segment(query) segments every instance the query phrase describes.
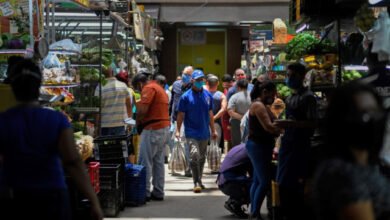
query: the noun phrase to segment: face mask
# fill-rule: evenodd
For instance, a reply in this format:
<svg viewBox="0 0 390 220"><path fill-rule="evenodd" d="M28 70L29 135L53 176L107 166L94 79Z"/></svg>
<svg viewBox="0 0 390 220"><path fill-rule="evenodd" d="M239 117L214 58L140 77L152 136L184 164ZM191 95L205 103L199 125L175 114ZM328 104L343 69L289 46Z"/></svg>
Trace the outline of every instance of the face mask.
<svg viewBox="0 0 390 220"><path fill-rule="evenodd" d="M190 83L191 79L191 77L189 75L185 74L184 75L183 73L182 78L183 83L187 83L186 84Z"/></svg>
<svg viewBox="0 0 390 220"><path fill-rule="evenodd" d="M289 88L293 89L297 89L301 87L302 86L299 81L300 80L297 80L293 78L286 78L286 84Z"/></svg>
<svg viewBox="0 0 390 220"><path fill-rule="evenodd" d="M201 81L200 82L196 81L194 84L194 86L198 89L202 89L205 84L205 82Z"/></svg>

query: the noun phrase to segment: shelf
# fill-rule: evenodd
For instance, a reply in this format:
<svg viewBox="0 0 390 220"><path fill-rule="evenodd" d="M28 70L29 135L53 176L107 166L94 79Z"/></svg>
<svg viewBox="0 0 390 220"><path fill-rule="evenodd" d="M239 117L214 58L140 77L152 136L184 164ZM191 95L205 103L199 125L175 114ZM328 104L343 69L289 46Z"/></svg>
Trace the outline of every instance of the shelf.
<svg viewBox="0 0 390 220"><path fill-rule="evenodd" d="M71 64L71 67L100 67L100 65L98 64Z"/></svg>
<svg viewBox="0 0 390 220"><path fill-rule="evenodd" d="M100 109L97 107L75 107L74 110L79 113L99 113Z"/></svg>
<svg viewBox="0 0 390 220"><path fill-rule="evenodd" d="M81 84L77 83L72 83L74 84L42 84L42 86L40 87L47 88L68 88L77 87Z"/></svg>
<svg viewBox="0 0 390 220"><path fill-rule="evenodd" d="M5 54L9 55L15 54L22 55L20 54L24 55L28 54L33 53L33 49L0 49L0 54Z"/></svg>

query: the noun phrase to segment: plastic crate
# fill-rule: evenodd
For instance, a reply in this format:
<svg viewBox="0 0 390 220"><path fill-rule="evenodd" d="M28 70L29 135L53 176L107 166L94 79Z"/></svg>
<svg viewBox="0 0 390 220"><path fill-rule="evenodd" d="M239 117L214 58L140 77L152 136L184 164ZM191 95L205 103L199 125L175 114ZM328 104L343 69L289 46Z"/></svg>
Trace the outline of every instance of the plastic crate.
<svg viewBox="0 0 390 220"><path fill-rule="evenodd" d="M146 195L146 170L144 166L131 164L126 164L125 177L125 201L126 205L131 206L137 206L142 205L146 203L145 199Z"/></svg>
<svg viewBox="0 0 390 220"><path fill-rule="evenodd" d="M109 190L105 189L101 189L101 190L98 196L99 198L100 203L104 213L105 217L116 217L118 214L119 213L121 204L120 203L120 194L121 194L120 190L116 189L111 189Z"/></svg>
<svg viewBox="0 0 390 220"><path fill-rule="evenodd" d="M127 147L131 140L130 141L131 136L129 135L119 135L115 136L102 136L94 139L94 142L96 146L96 151L97 151L95 156L97 160L102 161L113 160L121 158L127 158L128 156L128 152Z"/></svg>
<svg viewBox="0 0 390 220"><path fill-rule="evenodd" d="M98 193L100 192L100 179L99 175L100 163L98 162L90 162L88 166L88 171L90 178L90 180L95 192Z"/></svg>
<svg viewBox="0 0 390 220"><path fill-rule="evenodd" d="M103 190L114 190L114 189L119 191L119 199L120 209L124 209L125 204L124 199L125 188L124 185L125 178L124 169L124 163L120 163L108 164L101 163L100 166L100 189Z"/></svg>

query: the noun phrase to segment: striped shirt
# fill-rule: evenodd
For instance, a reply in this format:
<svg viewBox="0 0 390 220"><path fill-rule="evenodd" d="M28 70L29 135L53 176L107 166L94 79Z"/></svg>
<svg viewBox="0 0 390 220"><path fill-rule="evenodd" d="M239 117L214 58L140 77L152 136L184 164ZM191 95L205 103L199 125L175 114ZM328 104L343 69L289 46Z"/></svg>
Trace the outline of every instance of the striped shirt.
<svg viewBox="0 0 390 220"><path fill-rule="evenodd" d="M102 89L102 102L101 125L102 128L109 127L117 127L124 126L124 119L127 118L126 100L128 97L131 101L131 96L130 92L125 84L119 81L114 78L109 78L107 83Z"/></svg>

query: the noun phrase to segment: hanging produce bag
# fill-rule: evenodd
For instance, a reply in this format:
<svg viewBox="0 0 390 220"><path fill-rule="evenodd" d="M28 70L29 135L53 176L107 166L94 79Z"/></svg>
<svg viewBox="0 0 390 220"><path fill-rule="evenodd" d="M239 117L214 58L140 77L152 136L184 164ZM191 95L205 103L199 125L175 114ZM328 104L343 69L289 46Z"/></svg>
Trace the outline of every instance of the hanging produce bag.
<svg viewBox="0 0 390 220"><path fill-rule="evenodd" d="M175 173L182 172L186 170L186 162L184 149L183 145L180 141L177 141L176 140L175 145L172 151L171 157L169 162L169 166L168 168L172 171L173 175Z"/></svg>
<svg viewBox="0 0 390 220"><path fill-rule="evenodd" d="M221 149L220 149L218 144L217 141L213 140L212 142L211 140L211 144L208 148L207 153L207 160L209 167L209 168L211 171L212 172L218 172L220 168L221 162Z"/></svg>

